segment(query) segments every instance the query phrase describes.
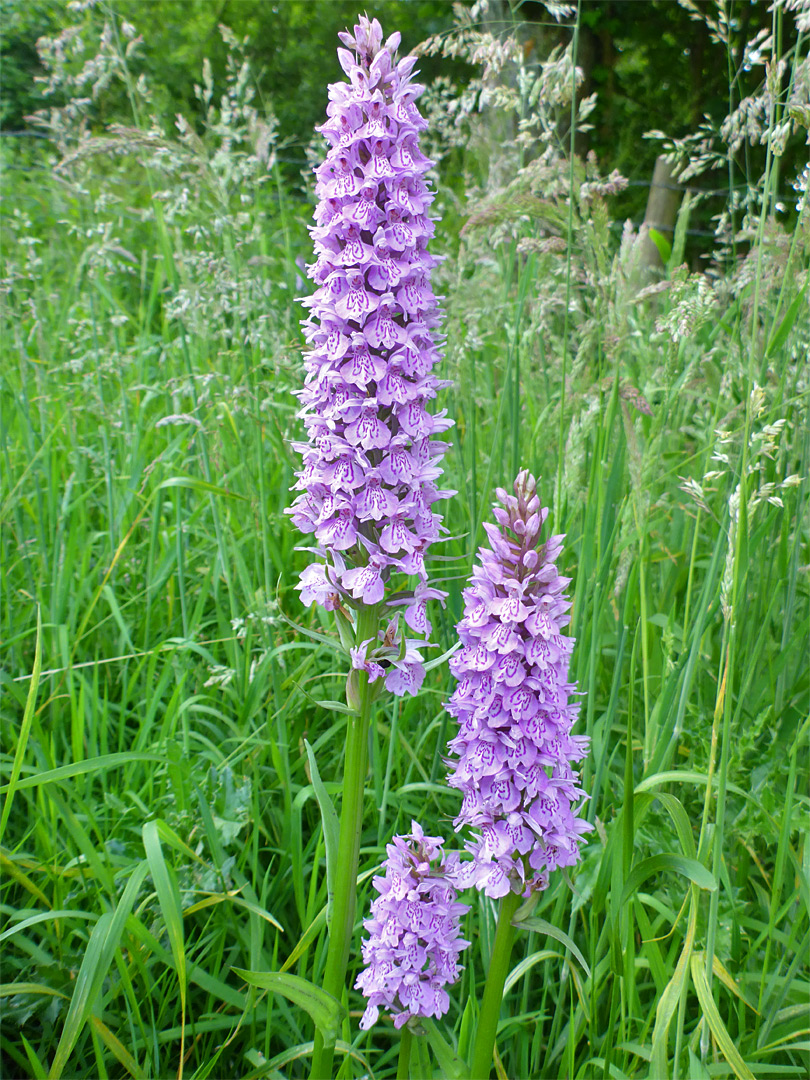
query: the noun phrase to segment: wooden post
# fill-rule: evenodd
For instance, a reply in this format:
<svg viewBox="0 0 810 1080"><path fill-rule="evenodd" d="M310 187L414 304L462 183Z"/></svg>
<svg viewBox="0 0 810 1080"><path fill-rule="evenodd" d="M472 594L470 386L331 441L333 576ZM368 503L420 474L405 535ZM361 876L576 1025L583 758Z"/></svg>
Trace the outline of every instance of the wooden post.
<svg viewBox="0 0 810 1080"><path fill-rule="evenodd" d="M639 276L647 280L660 276L663 265L659 250L648 234L651 227L660 233L671 243L682 194L682 190L675 180L671 165L660 155L656 161L648 198L644 221L638 237L638 266Z"/></svg>

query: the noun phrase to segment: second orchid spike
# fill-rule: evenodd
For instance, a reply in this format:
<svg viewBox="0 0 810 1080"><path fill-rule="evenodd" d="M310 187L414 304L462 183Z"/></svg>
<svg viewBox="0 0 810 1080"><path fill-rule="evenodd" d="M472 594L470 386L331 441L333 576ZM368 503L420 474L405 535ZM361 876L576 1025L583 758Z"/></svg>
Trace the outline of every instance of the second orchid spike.
<svg viewBox="0 0 810 1080"><path fill-rule="evenodd" d="M569 681L569 663L575 640L561 632L568 623L570 603L564 592L569 581L556 568L564 537L551 535L543 544L538 540L549 511L541 507L534 477L524 469L514 482L514 495L498 488L493 523L484 524L490 546L481 548L470 586L464 590L464 615L457 629L463 647L449 662L458 684L446 708L459 722L458 734L449 742L449 785L463 792L462 807L454 823L457 830L469 825L474 831L466 846L473 859L463 864L463 880L495 899L511 891L522 894L547 887L550 871L579 861L581 836L593 827L577 815L585 796L573 765L587 755L589 739L571 734L580 706L569 699L577 687Z"/></svg>

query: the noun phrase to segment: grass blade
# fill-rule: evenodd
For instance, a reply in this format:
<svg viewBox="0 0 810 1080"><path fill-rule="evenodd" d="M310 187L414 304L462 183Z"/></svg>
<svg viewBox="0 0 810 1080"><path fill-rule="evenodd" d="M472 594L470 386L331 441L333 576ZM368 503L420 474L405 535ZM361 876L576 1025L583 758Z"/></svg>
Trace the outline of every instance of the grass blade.
<svg viewBox="0 0 810 1080"><path fill-rule="evenodd" d="M145 824L142 831L143 841L150 873L154 883L169 939L170 947L179 982L181 1005L181 1024L180 1061L178 1069L178 1078L182 1078L184 1059L187 980L186 960L183 921L179 890L176 881L165 860L161 846L159 826L163 823L153 820Z"/></svg>
<svg viewBox="0 0 810 1080"><path fill-rule="evenodd" d="M312 1019L317 1029L322 1032L328 1042L336 1039L340 1023L345 1014L345 1010L341 1003L324 989L316 986L304 978L289 973L273 972L255 972L233 967L234 972L249 984L274 993L278 993L305 1010Z"/></svg>
<svg viewBox="0 0 810 1080"><path fill-rule="evenodd" d="M694 953L691 958L691 972L700 1004L711 1031L723 1055L739 1080L756 1080L755 1076L739 1053L720 1015L711 993L706 975L703 953Z"/></svg>
<svg viewBox="0 0 810 1080"><path fill-rule="evenodd" d="M687 878L701 889L715 892L718 887L715 877L698 860L672 853L653 855L645 859L632 870L625 884L619 906L622 907L639 886L653 875L667 871L675 872Z"/></svg>
<svg viewBox="0 0 810 1080"><path fill-rule="evenodd" d="M67 764L53 769L27 776L15 784L15 790L23 790L66 781L85 774L122 767L136 761L141 761L165 764L166 756L152 753L139 753L125 752L105 755L95 758ZM0 786L0 794L11 791L11 783Z"/></svg>
<svg viewBox="0 0 810 1080"><path fill-rule="evenodd" d="M62 1075L69 1056L99 994L110 967L127 919L130 914L138 891L146 875L148 865L141 863L131 875L114 913L106 912L101 916L92 931L78 975L68 1011L49 1075L50 1080L57 1080Z"/></svg>
<svg viewBox="0 0 810 1080"><path fill-rule="evenodd" d="M324 841L326 853L327 897L326 919L328 926L331 920L331 907L334 887L335 863L337 858L340 826L338 816L327 790L320 777L314 753L308 741L304 740L313 786L321 813Z"/></svg>
<svg viewBox="0 0 810 1080"><path fill-rule="evenodd" d="M20 774L34 715L42 662L42 636L41 611L37 606L37 620L35 657L32 675L10 777L9 783L0 790L5 791L6 795L0 820L0 842L3 836L8 819L15 791L25 784L18 784Z"/></svg>
<svg viewBox="0 0 810 1080"><path fill-rule="evenodd" d="M553 938L569 950L579 963L587 978L591 978L591 970L581 951L573 940L563 931L544 919L537 917L531 917L515 924L523 929L538 932Z"/></svg>

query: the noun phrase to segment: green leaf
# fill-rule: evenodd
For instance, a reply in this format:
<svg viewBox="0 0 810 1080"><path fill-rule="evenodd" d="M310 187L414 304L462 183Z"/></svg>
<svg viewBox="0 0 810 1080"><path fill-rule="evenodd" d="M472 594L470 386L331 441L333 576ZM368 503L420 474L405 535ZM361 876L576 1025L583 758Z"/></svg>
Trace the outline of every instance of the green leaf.
<svg viewBox="0 0 810 1080"><path fill-rule="evenodd" d="M670 273L684 261L684 254L687 236L687 231L693 203L693 196L688 189L685 194L678 212L672 245L672 249L667 268Z"/></svg>
<svg viewBox="0 0 810 1080"><path fill-rule="evenodd" d="M464 1060L468 1060L472 1048L477 1018L477 1002L474 994L469 994L463 1011L459 1031L459 1054Z"/></svg>
<svg viewBox="0 0 810 1080"><path fill-rule="evenodd" d="M576 968L569 957L558 951L550 949L544 949L533 953L521 960L509 973L504 984L504 996L515 985L534 967L539 963L554 959L568 965L575 972Z"/></svg>
<svg viewBox="0 0 810 1080"><path fill-rule="evenodd" d="M47 1073L42 1063L38 1057L35 1051L26 1038L21 1033L21 1039L28 1058L34 1080L47 1080Z"/></svg>
<svg viewBox="0 0 810 1080"><path fill-rule="evenodd" d="M280 1070L291 1063L311 1057L314 1046L313 1040L289 1047L268 1061L255 1048L245 1051L245 1057L254 1067L254 1071L246 1075L244 1080L253 1080L279 1074L276 1070ZM372 1080L377 1080L366 1058L353 1047L339 1039L335 1045L335 1051L359 1063L361 1075Z"/></svg>
<svg viewBox="0 0 810 1080"><path fill-rule="evenodd" d="M130 634L114 592L109 584L104 584L101 590L101 594L106 600L109 606L114 619L119 629L128 649L133 653L137 651Z"/></svg>
<svg viewBox="0 0 810 1080"><path fill-rule="evenodd" d="M318 935L326 924L326 907L323 907L318 913L307 928L291 953L280 969L283 972L296 963L300 956L308 946Z"/></svg>
<svg viewBox="0 0 810 1080"><path fill-rule="evenodd" d="M65 1000L69 1000L67 996L49 986L42 984L27 982L0 983L0 997L10 997L19 994L27 994L59 997Z"/></svg>
<svg viewBox="0 0 810 1080"><path fill-rule="evenodd" d="M662 262L665 266L669 263L672 252L671 244L661 232L651 227L648 231L649 237L655 245L661 258Z"/></svg>
<svg viewBox="0 0 810 1080"><path fill-rule="evenodd" d="M356 712L345 703L332 700L310 698L316 705L325 710L343 714L354 715Z"/></svg>
<svg viewBox="0 0 810 1080"><path fill-rule="evenodd" d="M40 606L37 606L37 624L34 666L13 762L9 783L2 788L6 795L0 820L0 841L3 835L10 811L15 791L25 786L25 781L18 784L20 774L34 715L41 669L41 640L42 634Z"/></svg>
<svg viewBox="0 0 810 1080"><path fill-rule="evenodd" d="M348 655L350 650L361 643L355 641L355 627L348 617L338 608L335 608L334 614L336 625L341 643Z"/></svg>
<svg viewBox="0 0 810 1080"><path fill-rule="evenodd" d="M145 1074L139 1067L135 1059L118 1038L98 1017L91 1015L89 1019L93 1028L107 1047L135 1080L145 1080Z"/></svg>
<svg viewBox="0 0 810 1080"><path fill-rule="evenodd" d="M15 791L66 781L76 776L103 770L121 767L137 761L144 761L165 764L166 756L143 752L124 752L105 755L79 762L73 762L48 771L35 773L26 777L15 784ZM0 794L10 791L12 783L0 786Z"/></svg>
<svg viewBox="0 0 810 1080"><path fill-rule="evenodd" d="M335 1043L340 1023L345 1014L345 1009L331 994L301 977L289 973L273 972L255 972L235 967L231 970L249 984L271 992L280 994L307 1012L322 1035L326 1044L331 1046Z"/></svg>
<svg viewBox="0 0 810 1080"><path fill-rule="evenodd" d="M519 928L542 933L556 940L572 953L589 979L591 978L591 972L588 964L578 947L566 933L552 924L541 918L532 916L521 921L513 920L513 924Z"/></svg>
<svg viewBox="0 0 810 1080"><path fill-rule="evenodd" d="M711 1031L723 1055L739 1080L755 1080L755 1076L741 1056L723 1022L713 998L705 972L704 957L703 953L694 953L691 958L690 969L700 1004Z"/></svg>
<svg viewBox="0 0 810 1080"><path fill-rule="evenodd" d="M450 1043L444 1038L433 1020L429 1018L423 1018L420 1022L425 1032L425 1037L431 1049L439 1068L440 1074L446 1080L460 1080L467 1075L467 1067Z"/></svg>
<svg viewBox="0 0 810 1080"><path fill-rule="evenodd" d="M181 1007L183 1018L185 1015L185 1008L187 977L183 920L179 891L176 881L165 860L161 846L159 825L164 823L153 820L144 824L142 834L148 864L157 895L167 932L171 951L180 986Z"/></svg>
<svg viewBox="0 0 810 1080"><path fill-rule="evenodd" d="M236 1012L245 1013L249 1006L246 996L205 970L203 966L190 963L187 969L189 982L198 986L218 1001L231 1006ZM126 926L133 936L148 952L153 954L169 968L172 964L172 956L135 916L130 916Z"/></svg>
<svg viewBox="0 0 810 1080"><path fill-rule="evenodd" d="M462 647L462 643L458 641L448 650L440 656L425 662L423 666L426 672L442 665Z"/></svg>
<svg viewBox="0 0 810 1080"><path fill-rule="evenodd" d="M419 1041L423 1038L429 1045L441 1076L448 1080L461 1080L469 1075L468 1068L432 1020L428 1017L423 1017L418 1023L424 1032L424 1036L415 1036L412 1053L416 1056L419 1051ZM411 1075L418 1074L418 1057L411 1067ZM433 1076L433 1071L429 1070L426 1075Z"/></svg>
<svg viewBox="0 0 810 1080"><path fill-rule="evenodd" d="M320 777L314 752L308 741L304 740L313 786L321 813L326 857L327 897L326 920L329 926L331 922L331 910L338 851L340 826L338 816L333 803Z"/></svg>
<svg viewBox="0 0 810 1080"><path fill-rule="evenodd" d="M673 871L687 878L700 888L714 892L718 886L716 880L709 870L695 859L672 853L654 855L645 859L633 868L625 884L619 907L622 908L633 893L645 881L656 874L668 871Z"/></svg>
<svg viewBox="0 0 810 1080"><path fill-rule="evenodd" d="M223 893L209 893L203 899L188 907L183 912L184 918L198 911L227 902L244 909L266 921L283 933L283 927L274 916L259 905L241 897L235 891Z"/></svg>
<svg viewBox="0 0 810 1080"><path fill-rule="evenodd" d="M0 934L0 943L27 928L41 922L50 922L61 918L97 921L97 916L93 913L70 910L57 910L33 914L16 923ZM0 995L3 990L0 986Z"/></svg>
<svg viewBox="0 0 810 1080"><path fill-rule="evenodd" d="M183 857L196 862L201 866L207 868L206 862L161 819L155 819L149 824L153 824L158 835L158 837L163 839L178 851Z"/></svg>
<svg viewBox="0 0 810 1080"><path fill-rule="evenodd" d="M160 490L170 488L185 488L205 493L218 495L228 498L246 501L245 496L240 495L201 479L193 477L176 476L168 478L160 483L155 490Z"/></svg>
<svg viewBox="0 0 810 1080"><path fill-rule="evenodd" d="M673 795L662 792L656 792L655 797L669 813L675 827L684 856L695 859L696 851L694 837L690 821L686 811L679 799Z"/></svg>
<svg viewBox="0 0 810 1080"><path fill-rule="evenodd" d="M428 1040L424 1037L414 1035L412 1043L410 1065L410 1074L413 1080L432 1080L434 1073L433 1064L430 1057Z"/></svg>
<svg viewBox="0 0 810 1080"><path fill-rule="evenodd" d="M147 871L147 864L142 861L131 875L114 913L106 912L99 918L91 933L78 975L60 1039L49 1074L50 1080L58 1080L65 1068L68 1058L99 995L119 944L121 935Z"/></svg>
<svg viewBox="0 0 810 1080"><path fill-rule="evenodd" d="M666 1080L669 1076L668 1053L668 1034L671 1021L682 995L687 991L689 963L694 943L697 922L698 896L697 889L691 888L690 909L684 944L673 974L663 991L656 1006L655 1021L652 1038L652 1050L650 1060L649 1080Z"/></svg>
<svg viewBox="0 0 810 1080"><path fill-rule="evenodd" d="M766 351L765 358L770 359L773 355L784 343L802 309L802 304L810 279L806 279L802 290L795 296L779 326L774 333L769 342Z"/></svg>
<svg viewBox="0 0 810 1080"><path fill-rule="evenodd" d="M700 785L706 785L709 779L707 773L694 770L667 770L653 774L645 778L636 785L635 790L636 795L670 783L686 783ZM728 790L743 797L750 797L750 792L748 793L736 785L729 785ZM716 775L712 777L712 787L718 787L718 779Z"/></svg>
<svg viewBox="0 0 810 1080"><path fill-rule="evenodd" d="M711 1080L711 1075L694 1052L691 1046L688 1047L689 1059L689 1074L690 1080Z"/></svg>
<svg viewBox="0 0 810 1080"><path fill-rule="evenodd" d="M295 631L325 646L331 651L339 656L344 656L349 654L339 641L327 635L303 626L290 619L283 611L279 609L279 614L282 620ZM278 593L276 593L276 599L278 603Z"/></svg>

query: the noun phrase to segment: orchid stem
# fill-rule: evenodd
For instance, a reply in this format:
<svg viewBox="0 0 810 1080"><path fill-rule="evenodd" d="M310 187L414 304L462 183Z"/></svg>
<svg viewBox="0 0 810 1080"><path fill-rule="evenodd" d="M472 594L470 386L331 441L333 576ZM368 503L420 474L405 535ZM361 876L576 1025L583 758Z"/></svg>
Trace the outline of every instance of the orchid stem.
<svg viewBox="0 0 810 1080"><path fill-rule="evenodd" d="M413 1045L415 1052L413 1056L413 1064L411 1070L411 1075L414 1080L432 1080L434 1073L434 1068L430 1056L427 1040L422 1036L416 1036Z"/></svg>
<svg viewBox="0 0 810 1080"><path fill-rule="evenodd" d="M368 751L368 737L372 700L367 673L361 670L358 674L358 712L348 716L342 802L337 860L335 871L328 950L322 987L338 1000L342 998L355 919L357 875L362 827ZM321 1030L315 1032L311 1076L312 1080L331 1080L335 1044L326 1045ZM379 623L377 608L359 611L357 622L357 643L370 639L376 641Z"/></svg>
<svg viewBox="0 0 810 1080"><path fill-rule="evenodd" d="M397 1080L409 1080L410 1074L410 1060L412 1040L412 1033L407 1025L401 1029L401 1038L397 1071Z"/></svg>
<svg viewBox="0 0 810 1080"><path fill-rule="evenodd" d="M512 920L523 899L517 894L511 891L501 899L496 933L479 1016L470 1072L471 1080L489 1080L505 983L509 968L515 930Z"/></svg>

